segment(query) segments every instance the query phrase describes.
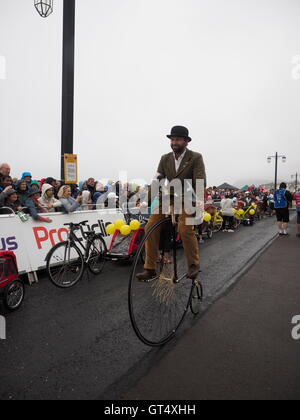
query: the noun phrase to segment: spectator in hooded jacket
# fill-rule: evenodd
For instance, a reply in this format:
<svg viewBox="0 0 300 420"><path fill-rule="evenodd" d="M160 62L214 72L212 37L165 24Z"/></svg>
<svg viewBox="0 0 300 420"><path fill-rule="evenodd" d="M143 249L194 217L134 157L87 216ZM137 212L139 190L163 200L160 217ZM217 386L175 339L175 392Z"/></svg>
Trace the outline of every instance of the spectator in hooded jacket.
<svg viewBox="0 0 300 420"><path fill-rule="evenodd" d="M20 203L18 200L17 192L10 186L9 186L5 188L5 189L0 195L0 213L3 214L9 214L12 212L8 210L10 209L14 212L20 211L22 208Z"/></svg>
<svg viewBox="0 0 300 420"><path fill-rule="evenodd" d="M22 175L21 180L25 181L27 185L28 189L30 189L31 184L32 180L32 176L30 172L24 172Z"/></svg>
<svg viewBox="0 0 300 420"><path fill-rule="evenodd" d="M95 192L95 179L93 178L89 178L86 183L87 184L87 188L90 193L92 198Z"/></svg>
<svg viewBox="0 0 300 420"><path fill-rule="evenodd" d="M95 188L95 192L92 197L92 200L96 207L98 201L103 194L105 194L105 189L104 185L100 182L97 182Z"/></svg>
<svg viewBox="0 0 300 420"><path fill-rule="evenodd" d="M58 195L58 197L61 203L62 208L65 213L71 213L73 212L82 210L81 208L82 198L82 194L79 193L78 197L75 199L71 196L72 194L71 188L69 185L65 185L60 188Z"/></svg>
<svg viewBox="0 0 300 420"><path fill-rule="evenodd" d="M18 197L19 202L20 202L22 207L25 207L25 203L28 197L28 190L27 183L24 181L21 180L16 183L16 189Z"/></svg>
<svg viewBox="0 0 300 420"><path fill-rule="evenodd" d="M46 223L50 223L53 221L49 218L40 216L39 212L40 213L45 213L45 209L41 206L39 202L39 198L41 197L41 192L39 189L37 192L36 188L32 188L28 193L28 197L25 203L25 205L27 208L32 218L36 221L44 222Z"/></svg>
<svg viewBox="0 0 300 420"><path fill-rule="evenodd" d="M40 185L38 181L33 180L32 182L31 180L30 189L37 189L35 190L40 191Z"/></svg>
<svg viewBox="0 0 300 420"><path fill-rule="evenodd" d="M52 185L48 184L45 183L42 188L42 194L38 201L47 213L52 213L57 211L57 209L61 207L61 202L55 198L54 193L54 188Z"/></svg>

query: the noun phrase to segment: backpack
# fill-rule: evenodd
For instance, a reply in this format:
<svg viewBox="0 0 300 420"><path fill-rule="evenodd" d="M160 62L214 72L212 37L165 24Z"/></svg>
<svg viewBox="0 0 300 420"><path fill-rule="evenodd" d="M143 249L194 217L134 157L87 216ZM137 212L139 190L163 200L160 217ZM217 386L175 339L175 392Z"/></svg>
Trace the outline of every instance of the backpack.
<svg viewBox="0 0 300 420"><path fill-rule="evenodd" d="M275 196L275 201L274 205L275 209L280 209L289 207L288 206L288 202L285 195L286 194L286 190L285 189L281 189L281 190L276 191Z"/></svg>

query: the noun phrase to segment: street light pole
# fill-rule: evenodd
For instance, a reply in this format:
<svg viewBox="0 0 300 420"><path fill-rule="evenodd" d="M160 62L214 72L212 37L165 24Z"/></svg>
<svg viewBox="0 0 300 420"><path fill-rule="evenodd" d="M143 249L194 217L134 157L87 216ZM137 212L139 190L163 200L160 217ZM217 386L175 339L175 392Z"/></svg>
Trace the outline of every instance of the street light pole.
<svg viewBox="0 0 300 420"><path fill-rule="evenodd" d="M282 162L285 163L286 161L286 156L284 155L279 155L277 151L275 155L276 156L269 156L267 159L269 164L270 162L271 164L272 159L275 159L275 181L274 183L275 191L277 190L278 178L278 159L281 158L282 158Z"/></svg>
<svg viewBox="0 0 300 420"><path fill-rule="evenodd" d="M295 177L295 192L299 191L298 190L298 173L294 174L296 175L292 175L292 181Z"/></svg>
<svg viewBox="0 0 300 420"><path fill-rule="evenodd" d="M73 154L73 143L74 121L74 79L75 57L75 0L64 0L63 7L63 54L62 77L62 111L61 134L61 179L63 180L65 176L64 171L64 153ZM34 0L35 7L41 17L46 18L53 12L53 0Z"/></svg>
<svg viewBox="0 0 300 420"><path fill-rule="evenodd" d="M62 116L61 139L61 179L63 180L65 176L64 171L64 153L73 154L74 115L74 78L75 56L75 0L64 0L63 11L63 60L62 83Z"/></svg>

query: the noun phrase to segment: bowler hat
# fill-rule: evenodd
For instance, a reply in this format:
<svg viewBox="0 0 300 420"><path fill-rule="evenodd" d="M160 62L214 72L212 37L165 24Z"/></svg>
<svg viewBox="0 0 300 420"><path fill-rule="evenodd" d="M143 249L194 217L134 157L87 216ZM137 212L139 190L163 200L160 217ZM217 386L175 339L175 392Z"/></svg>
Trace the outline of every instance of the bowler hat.
<svg viewBox="0 0 300 420"><path fill-rule="evenodd" d="M172 128L171 133L172 134L166 136L171 139L173 137L178 137L185 138L189 142L193 140L189 137L189 131L186 127L180 126L176 126Z"/></svg>

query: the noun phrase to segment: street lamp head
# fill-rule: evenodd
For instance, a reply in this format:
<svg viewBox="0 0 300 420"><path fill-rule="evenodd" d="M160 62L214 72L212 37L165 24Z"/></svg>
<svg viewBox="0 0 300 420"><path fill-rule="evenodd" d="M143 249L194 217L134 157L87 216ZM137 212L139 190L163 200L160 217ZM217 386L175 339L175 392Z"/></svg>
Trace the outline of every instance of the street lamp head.
<svg viewBox="0 0 300 420"><path fill-rule="evenodd" d="M268 157L267 159L268 163L271 163L272 160L271 157Z"/></svg>
<svg viewBox="0 0 300 420"><path fill-rule="evenodd" d="M35 0L34 3L36 9L41 17L46 18L53 12L53 0Z"/></svg>
<svg viewBox="0 0 300 420"><path fill-rule="evenodd" d="M282 162L285 163L286 163L287 158L285 157L287 156L283 156L282 158Z"/></svg>

